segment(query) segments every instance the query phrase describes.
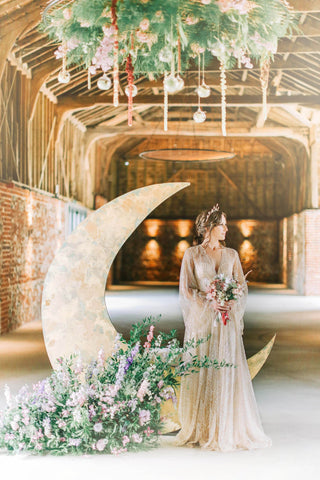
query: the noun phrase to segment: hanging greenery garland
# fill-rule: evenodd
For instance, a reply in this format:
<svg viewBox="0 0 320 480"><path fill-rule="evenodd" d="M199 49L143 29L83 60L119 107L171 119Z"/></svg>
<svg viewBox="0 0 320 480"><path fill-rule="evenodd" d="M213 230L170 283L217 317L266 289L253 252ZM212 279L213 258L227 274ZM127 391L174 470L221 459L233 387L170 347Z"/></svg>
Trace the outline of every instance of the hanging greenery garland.
<svg viewBox="0 0 320 480"><path fill-rule="evenodd" d="M172 77L170 81L171 88L169 93L174 93L183 87L182 78L176 74L183 74L188 68L192 60L202 53L206 65L215 56L226 70L236 65L252 68L252 60L258 62L264 71L262 77L264 92L266 90L267 67L277 50L279 39L291 33L296 24L295 15L286 0L192 0L75 0L73 3L55 0L49 4L43 15L42 28L61 44L56 53L57 58L64 58L63 77L66 84L66 65L74 64L88 68L92 75L100 68L104 74L113 68L114 88L114 104L117 105L118 87L118 69L125 71L129 55L135 76L147 75L151 78L156 78L171 70Z"/></svg>

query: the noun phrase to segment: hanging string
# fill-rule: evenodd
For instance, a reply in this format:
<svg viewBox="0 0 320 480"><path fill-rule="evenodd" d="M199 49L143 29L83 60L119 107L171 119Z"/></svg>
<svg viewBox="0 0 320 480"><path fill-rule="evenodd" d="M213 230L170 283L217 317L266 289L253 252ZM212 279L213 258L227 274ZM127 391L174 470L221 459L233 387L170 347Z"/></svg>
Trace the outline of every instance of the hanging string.
<svg viewBox="0 0 320 480"><path fill-rule="evenodd" d="M66 48L64 48L62 59L62 71L65 75L67 71L67 57Z"/></svg>
<svg viewBox="0 0 320 480"><path fill-rule="evenodd" d="M166 88L164 88L164 131L168 131L168 92ZM166 80L167 76L167 72L165 72L164 77L165 77L164 80Z"/></svg>
<svg viewBox="0 0 320 480"><path fill-rule="evenodd" d="M204 71L205 63L205 54L203 51L202 58L202 84L205 84L205 75Z"/></svg>
<svg viewBox="0 0 320 480"><path fill-rule="evenodd" d="M128 126L132 127L133 121L133 86L134 78L132 61L131 54L129 54L127 58L126 67L129 94L128 97Z"/></svg>
<svg viewBox="0 0 320 480"><path fill-rule="evenodd" d="M113 101L114 107L118 107L119 103L119 63L118 55L119 51L118 30L117 20L116 7L117 0L112 0L111 13L112 20L112 24L114 28L114 57L113 80Z"/></svg>
<svg viewBox="0 0 320 480"><path fill-rule="evenodd" d="M177 45L178 49L178 64L177 68L178 70L178 74L182 73L181 72L181 42L179 32L178 35Z"/></svg>
<svg viewBox="0 0 320 480"><path fill-rule="evenodd" d="M266 120L267 118L268 113L267 104L267 94L269 77L270 65L270 58L269 58L265 60L264 60L261 66L260 80L262 91L262 101L263 119Z"/></svg>
<svg viewBox="0 0 320 480"><path fill-rule="evenodd" d="M88 89L91 89L91 76L90 71L88 68L88 72L87 85Z"/></svg>
<svg viewBox="0 0 320 480"><path fill-rule="evenodd" d="M171 47L172 51L171 62L171 75L174 76L175 72L175 58L173 44L174 43L173 38L173 21L171 16Z"/></svg>
<svg viewBox="0 0 320 480"><path fill-rule="evenodd" d="M201 58L199 53L198 55L198 88L200 87L201 81ZM198 110L200 110L201 104L199 92L198 94Z"/></svg>
<svg viewBox="0 0 320 480"><path fill-rule="evenodd" d="M222 131L222 135L226 137L226 91L227 87L226 80L225 65L221 62L219 67L220 71L220 76L221 96L221 113Z"/></svg>

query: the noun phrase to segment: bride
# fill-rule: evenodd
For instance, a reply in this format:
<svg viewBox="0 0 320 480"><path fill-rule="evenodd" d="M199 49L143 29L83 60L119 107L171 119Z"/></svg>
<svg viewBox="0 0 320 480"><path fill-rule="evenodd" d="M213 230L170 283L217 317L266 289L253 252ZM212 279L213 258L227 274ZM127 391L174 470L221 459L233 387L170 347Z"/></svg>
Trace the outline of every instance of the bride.
<svg viewBox="0 0 320 480"><path fill-rule="evenodd" d="M225 452L240 449L251 449L271 446L271 441L265 434L262 427L246 360L242 337L243 329L243 317L247 294L247 288L238 254L235 250L223 246L227 230L226 216L217 205L211 209L201 212L196 219L197 240L198 244L186 250L181 267L179 292L185 327L185 340L201 338L211 334L209 341L201 344L196 348L194 353L234 364L236 368L222 368L218 370L211 368L200 368L200 372L184 377L181 382L179 413L181 429L176 438L176 444L193 446L198 444L203 448ZM245 293L239 300L227 303L227 306L222 307L214 301L206 299L206 292L214 276L219 273L236 278L243 286ZM219 311L228 311L230 320L225 325L215 320Z"/></svg>

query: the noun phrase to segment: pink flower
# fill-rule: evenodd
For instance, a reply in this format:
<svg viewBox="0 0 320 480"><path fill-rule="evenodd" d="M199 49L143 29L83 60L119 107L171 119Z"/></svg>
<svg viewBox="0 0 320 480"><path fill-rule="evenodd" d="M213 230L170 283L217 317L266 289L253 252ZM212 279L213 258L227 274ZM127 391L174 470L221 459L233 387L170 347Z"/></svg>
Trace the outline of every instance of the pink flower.
<svg viewBox="0 0 320 480"><path fill-rule="evenodd" d="M195 17L192 15L188 15L186 18L185 23L186 21L187 25L193 25L199 22L199 19Z"/></svg>
<svg viewBox="0 0 320 480"><path fill-rule="evenodd" d="M71 10L69 9L71 8L65 8L63 11L63 17L67 20L69 20L71 18L72 14Z"/></svg>
<svg viewBox="0 0 320 480"><path fill-rule="evenodd" d="M16 421L12 421L10 424L12 429L15 431L17 431L19 429L19 425Z"/></svg>
<svg viewBox="0 0 320 480"><path fill-rule="evenodd" d="M129 437L125 435L126 436L123 436L122 441L124 448L126 445L126 444L130 442L130 441Z"/></svg>
<svg viewBox="0 0 320 480"><path fill-rule="evenodd" d="M151 434L154 433L154 430L150 429L150 427L149 425L145 431L144 429L144 433L145 433L147 437L150 437Z"/></svg>
<svg viewBox="0 0 320 480"><path fill-rule="evenodd" d="M86 21L81 21L80 24L81 27L85 28L89 28L91 26L90 22Z"/></svg>
<svg viewBox="0 0 320 480"><path fill-rule="evenodd" d="M137 393L137 396L142 403L144 397L148 391L149 384L148 380L144 379L141 384Z"/></svg>
<svg viewBox="0 0 320 480"><path fill-rule="evenodd" d="M144 424L149 422L150 420L150 411L148 410L140 410L139 413L139 422L140 426L144 425Z"/></svg>
<svg viewBox="0 0 320 480"><path fill-rule="evenodd" d="M116 396L118 392L120 387L117 385L109 385L109 394L113 397L115 397Z"/></svg>
<svg viewBox="0 0 320 480"><path fill-rule="evenodd" d="M59 428L64 429L66 426L67 425L65 421L61 419L58 421L58 426Z"/></svg>
<svg viewBox="0 0 320 480"><path fill-rule="evenodd" d="M106 356L103 348L101 348L98 353L98 364L99 366L103 366L105 362Z"/></svg>
<svg viewBox="0 0 320 480"><path fill-rule="evenodd" d="M143 19L140 23L139 26L142 31L144 31L148 30L150 23L148 19L147 18Z"/></svg>
<svg viewBox="0 0 320 480"><path fill-rule="evenodd" d="M96 449L99 451L103 451L105 449L107 442L107 440L105 439L99 439L96 443Z"/></svg>
<svg viewBox="0 0 320 480"><path fill-rule="evenodd" d="M133 434L131 438L132 438L132 440L136 443L140 443L142 442L142 438L139 434L135 433L136 434Z"/></svg>
<svg viewBox="0 0 320 480"><path fill-rule="evenodd" d="M158 382L158 384L157 385L160 390L163 386L164 384L164 383L162 379Z"/></svg>
<svg viewBox="0 0 320 480"><path fill-rule="evenodd" d="M111 451L112 454L116 455L127 452L127 448L123 448L115 449L117 448L112 448Z"/></svg>
<svg viewBox="0 0 320 480"><path fill-rule="evenodd" d="M151 325L147 337L148 342L151 342L153 338L154 325Z"/></svg>

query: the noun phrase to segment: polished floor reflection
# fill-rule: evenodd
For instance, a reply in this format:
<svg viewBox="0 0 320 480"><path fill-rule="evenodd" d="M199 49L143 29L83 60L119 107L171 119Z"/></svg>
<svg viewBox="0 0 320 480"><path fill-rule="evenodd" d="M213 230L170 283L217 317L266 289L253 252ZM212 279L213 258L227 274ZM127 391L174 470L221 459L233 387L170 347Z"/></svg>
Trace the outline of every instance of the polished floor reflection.
<svg viewBox="0 0 320 480"><path fill-rule="evenodd" d="M113 457L103 455L59 458L23 456L13 457L1 455L1 467L10 469L12 478L37 479L43 477L65 479L105 478L124 479L212 479L276 479L287 480L317 478L320 466L320 297L302 297L282 288L251 288L245 318L245 331L244 340L247 356L251 356L265 345L272 336L277 333L276 343L266 365L254 380L253 384L265 431L274 440L271 449L230 453L226 454L172 446L173 436L164 436L161 441L161 448L152 451ZM156 316L160 315L159 328L166 331L176 327L179 337L183 338L183 324L179 308L177 288L113 287L106 295L106 303L111 318L116 328L126 336L132 323L149 315ZM15 391L24 384L39 380L51 372L43 341L40 323L31 323L0 338L0 408L4 405L3 387L6 382Z"/></svg>

